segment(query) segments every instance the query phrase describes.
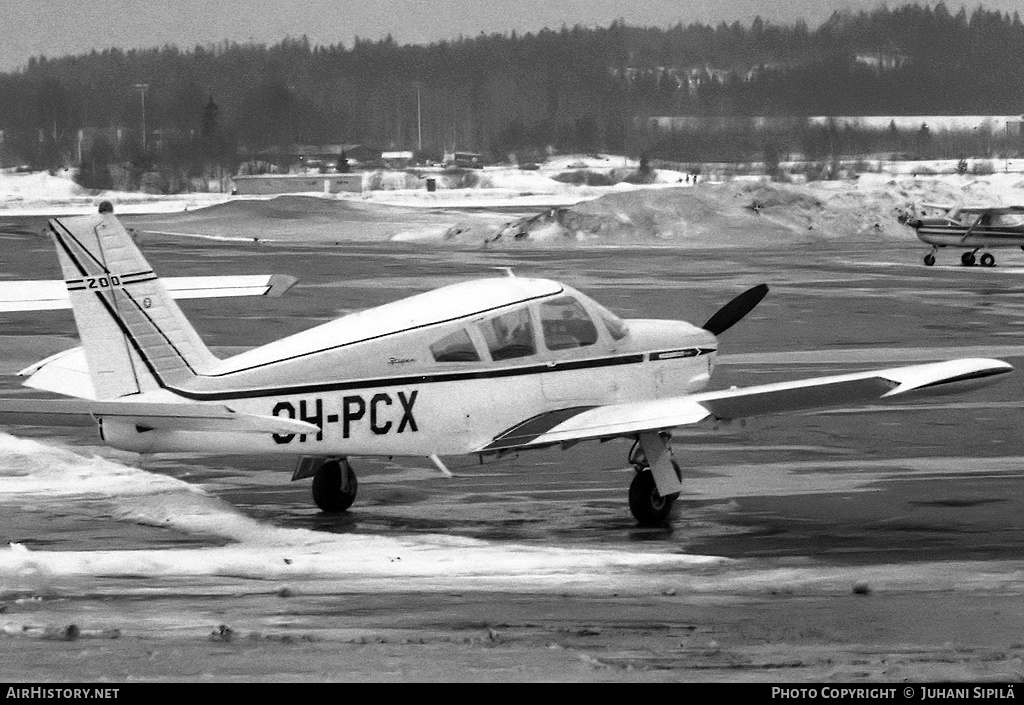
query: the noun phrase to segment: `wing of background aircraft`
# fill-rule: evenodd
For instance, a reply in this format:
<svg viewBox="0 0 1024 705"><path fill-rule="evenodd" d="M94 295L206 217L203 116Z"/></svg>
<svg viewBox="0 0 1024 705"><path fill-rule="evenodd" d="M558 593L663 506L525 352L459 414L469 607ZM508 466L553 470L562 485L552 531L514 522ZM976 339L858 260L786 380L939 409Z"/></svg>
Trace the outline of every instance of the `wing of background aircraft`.
<svg viewBox="0 0 1024 705"><path fill-rule="evenodd" d="M963 206L956 209L958 213L968 213L975 214L979 213L1002 214L1019 213L1024 212L1024 206Z"/></svg>
<svg viewBox="0 0 1024 705"><path fill-rule="evenodd" d="M292 276L275 274L266 275L172 277L160 279L173 299L184 299L248 296L280 296L298 281ZM62 280L26 280L20 281L0 282L0 312L70 309L71 305L66 282Z"/></svg>
<svg viewBox="0 0 1024 705"><path fill-rule="evenodd" d="M23 425L51 425L68 426L95 425L97 418L112 418L150 428L201 431L227 431L257 433L317 433L321 430L313 424L284 417L237 413L227 406L215 404L103 401L80 399L5 399L0 402L0 424Z"/></svg>
<svg viewBox="0 0 1024 705"><path fill-rule="evenodd" d="M982 386L1013 370L1008 363L991 359L963 359L949 361L692 394L669 398L591 407L575 407L553 411L530 418L499 435L477 451L486 452L532 448L591 439L606 439L653 431L669 431L678 427L694 424L706 418L724 420L882 401L912 393L944 393Z"/></svg>

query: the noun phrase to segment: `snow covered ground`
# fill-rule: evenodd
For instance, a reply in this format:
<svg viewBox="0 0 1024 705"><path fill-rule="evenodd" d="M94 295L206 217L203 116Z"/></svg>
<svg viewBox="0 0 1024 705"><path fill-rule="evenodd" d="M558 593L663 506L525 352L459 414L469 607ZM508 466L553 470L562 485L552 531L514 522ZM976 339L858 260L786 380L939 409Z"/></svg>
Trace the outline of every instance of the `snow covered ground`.
<svg viewBox="0 0 1024 705"><path fill-rule="evenodd" d="M636 160L608 155L556 157L535 169L495 166L454 175L435 170L365 172L362 194L306 194L328 200L383 206L440 209L520 209L525 212L577 207L568 221L563 214L525 224L512 222L507 232L495 227L486 230L437 227L402 234L401 240L453 240L459 244L512 240L604 243L618 241L697 244L697 234L741 229L752 234L766 227L765 237L810 238L858 235L870 230L904 236L910 232L897 223L898 215L926 203L1010 205L1024 203L1024 160L967 160L967 174L958 174L956 160L921 162L860 162L855 174L851 163L841 179L806 181L799 173L780 183L761 176L741 174L725 165L705 165L698 179L683 171L656 169L638 184ZM69 172L54 175L1 170L0 175L0 216L66 215L93 212L101 200L113 201L119 214L176 214L222 203L271 199L275 196L234 196L218 193L194 193L165 196L119 192L90 192L74 183ZM436 190L427 190L426 178L435 178ZM681 202L679 188L690 192ZM782 165L795 173L799 165Z"/></svg>

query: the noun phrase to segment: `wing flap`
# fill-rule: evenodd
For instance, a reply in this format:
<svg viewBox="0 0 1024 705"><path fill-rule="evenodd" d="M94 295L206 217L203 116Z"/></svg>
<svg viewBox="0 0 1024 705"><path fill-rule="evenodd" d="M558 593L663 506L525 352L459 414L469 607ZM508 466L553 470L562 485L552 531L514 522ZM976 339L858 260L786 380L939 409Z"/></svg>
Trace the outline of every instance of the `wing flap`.
<svg viewBox="0 0 1024 705"><path fill-rule="evenodd" d="M111 401L98 401L85 399L0 399L0 425L48 425L71 426L91 425L99 418L111 418L151 428L199 431L228 431L248 433L317 433L321 430L313 424L285 417L267 416L239 413L223 405L207 404Z"/></svg>
<svg viewBox="0 0 1024 705"><path fill-rule="evenodd" d="M1015 368L1003 361L990 359L962 359L941 362L700 393L656 400L631 402L592 407L576 407L556 410L530 418L500 434L478 451L485 452L541 447L554 444L634 435L644 431L669 431L674 428L693 424L709 417L723 420L779 413L808 411L820 408L858 405L908 394L935 394L965 391L992 383Z"/></svg>

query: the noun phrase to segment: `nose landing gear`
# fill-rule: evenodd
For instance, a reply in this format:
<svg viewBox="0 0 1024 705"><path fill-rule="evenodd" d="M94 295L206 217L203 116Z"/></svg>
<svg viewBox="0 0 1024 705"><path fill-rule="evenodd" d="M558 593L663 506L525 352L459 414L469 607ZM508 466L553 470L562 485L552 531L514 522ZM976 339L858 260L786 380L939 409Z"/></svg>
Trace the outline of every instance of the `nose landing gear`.
<svg viewBox="0 0 1024 705"><path fill-rule="evenodd" d="M631 512L640 526L653 527L665 526L669 518L675 501L678 497L681 486L681 469L672 457L668 437L655 433L645 433L635 442L630 452L629 461L634 467L636 473L630 485L628 497ZM650 457L655 459L653 464L647 459Z"/></svg>

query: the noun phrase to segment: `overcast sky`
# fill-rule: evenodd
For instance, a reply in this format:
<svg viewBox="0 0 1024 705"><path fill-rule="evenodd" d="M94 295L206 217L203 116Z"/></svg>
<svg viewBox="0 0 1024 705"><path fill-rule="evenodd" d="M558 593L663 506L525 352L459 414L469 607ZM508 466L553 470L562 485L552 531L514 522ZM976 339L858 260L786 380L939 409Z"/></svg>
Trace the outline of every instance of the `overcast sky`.
<svg viewBox="0 0 1024 705"><path fill-rule="evenodd" d="M378 40L390 33L399 43L421 43L485 33L525 32L568 25L605 26L620 17L632 25L665 27L676 23L738 21L748 24L756 16L781 25L803 17L813 29L837 8L871 9L882 4L879 0L134 0L4 0L0 5L0 72L23 67L30 56L46 55L52 57L111 47L148 48L172 43L184 49L225 40L273 44L288 36L307 36L315 44L343 44L350 47L354 36ZM985 0L984 7L1011 12L1024 7L1024 0ZM962 3L948 0L946 5L955 13ZM894 8L909 2L893 0L887 4ZM970 12L979 2L965 3Z"/></svg>

